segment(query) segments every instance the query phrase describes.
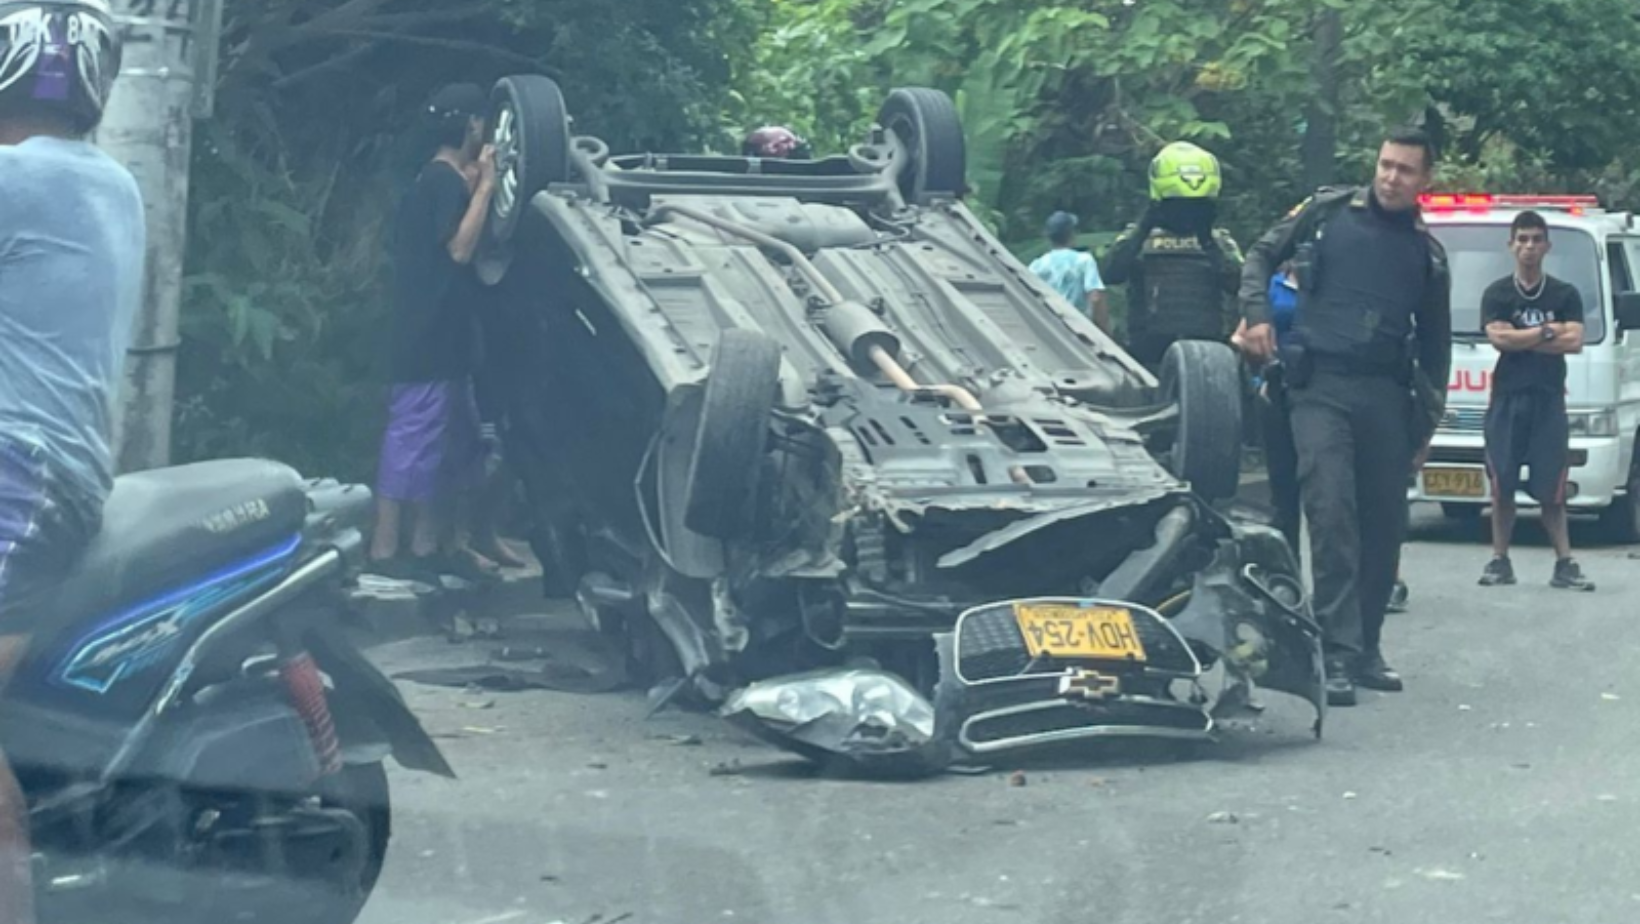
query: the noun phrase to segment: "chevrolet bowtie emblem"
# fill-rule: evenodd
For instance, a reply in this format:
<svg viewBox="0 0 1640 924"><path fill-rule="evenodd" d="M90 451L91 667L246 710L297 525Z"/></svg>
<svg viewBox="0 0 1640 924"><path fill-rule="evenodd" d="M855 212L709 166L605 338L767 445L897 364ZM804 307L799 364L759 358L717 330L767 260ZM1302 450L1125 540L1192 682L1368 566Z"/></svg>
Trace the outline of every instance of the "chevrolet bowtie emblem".
<svg viewBox="0 0 1640 924"><path fill-rule="evenodd" d="M1101 701L1120 695L1120 682L1118 677L1093 671L1075 670L1062 677L1059 684L1059 695L1065 698Z"/></svg>

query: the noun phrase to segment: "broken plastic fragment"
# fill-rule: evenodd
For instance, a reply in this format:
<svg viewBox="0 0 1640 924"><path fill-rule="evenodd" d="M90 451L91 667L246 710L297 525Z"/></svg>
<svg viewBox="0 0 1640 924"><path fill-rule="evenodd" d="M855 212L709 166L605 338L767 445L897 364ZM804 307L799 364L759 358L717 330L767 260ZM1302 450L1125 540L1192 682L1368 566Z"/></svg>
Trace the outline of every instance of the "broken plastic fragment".
<svg viewBox="0 0 1640 924"><path fill-rule="evenodd" d="M731 695L721 712L724 718L771 743L823 765L840 764L872 773L921 776L941 771L948 761L948 750L935 736L935 708L907 683L894 675L875 670L827 670L788 676L756 683Z"/></svg>

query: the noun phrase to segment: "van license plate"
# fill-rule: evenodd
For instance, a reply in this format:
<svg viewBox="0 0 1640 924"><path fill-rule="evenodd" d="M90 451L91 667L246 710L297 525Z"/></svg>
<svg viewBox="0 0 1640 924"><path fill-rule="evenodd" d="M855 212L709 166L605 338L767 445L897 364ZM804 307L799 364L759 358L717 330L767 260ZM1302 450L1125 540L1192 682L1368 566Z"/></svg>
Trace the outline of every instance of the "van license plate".
<svg viewBox="0 0 1640 924"><path fill-rule="evenodd" d="M1423 473L1424 493L1429 496L1442 497L1483 498L1487 492L1484 473L1478 469L1427 468Z"/></svg>

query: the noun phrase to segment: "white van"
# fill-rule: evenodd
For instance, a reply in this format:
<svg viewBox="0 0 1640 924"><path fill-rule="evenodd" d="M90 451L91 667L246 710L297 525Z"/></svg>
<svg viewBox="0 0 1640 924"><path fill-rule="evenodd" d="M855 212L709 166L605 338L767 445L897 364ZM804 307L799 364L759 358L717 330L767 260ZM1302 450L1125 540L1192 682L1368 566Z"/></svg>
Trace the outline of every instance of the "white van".
<svg viewBox="0 0 1640 924"><path fill-rule="evenodd" d="M1412 499L1438 502L1450 518L1479 517L1491 494L1484 456L1483 422L1490 397L1491 375L1499 355L1485 337L1479 306L1486 286L1514 271L1508 245L1510 221L1522 210L1537 210L1549 223L1552 245L1545 271L1579 289L1585 309L1585 347L1580 354L1567 356L1571 459L1567 501L1573 513L1598 513L1612 541L1640 542L1640 480L1635 449L1640 427L1640 278L1640 231L1632 214L1603 211L1594 197L1457 195L1424 196L1423 211L1432 232L1446 248L1452 271L1453 366L1447 411L1434 438L1428 463L1409 491ZM1523 508L1534 504L1524 493L1516 499Z"/></svg>

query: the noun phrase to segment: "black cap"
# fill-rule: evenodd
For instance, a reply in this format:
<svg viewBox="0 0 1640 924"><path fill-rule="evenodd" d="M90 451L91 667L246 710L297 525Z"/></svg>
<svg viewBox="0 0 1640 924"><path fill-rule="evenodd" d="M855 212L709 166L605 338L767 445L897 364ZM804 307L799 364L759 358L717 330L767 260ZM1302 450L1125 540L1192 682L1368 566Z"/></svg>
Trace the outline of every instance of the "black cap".
<svg viewBox="0 0 1640 924"><path fill-rule="evenodd" d="M484 91L474 84L464 83L446 86L433 95L425 111L429 115L436 118L446 118L458 116L482 116L488 113L489 101Z"/></svg>

